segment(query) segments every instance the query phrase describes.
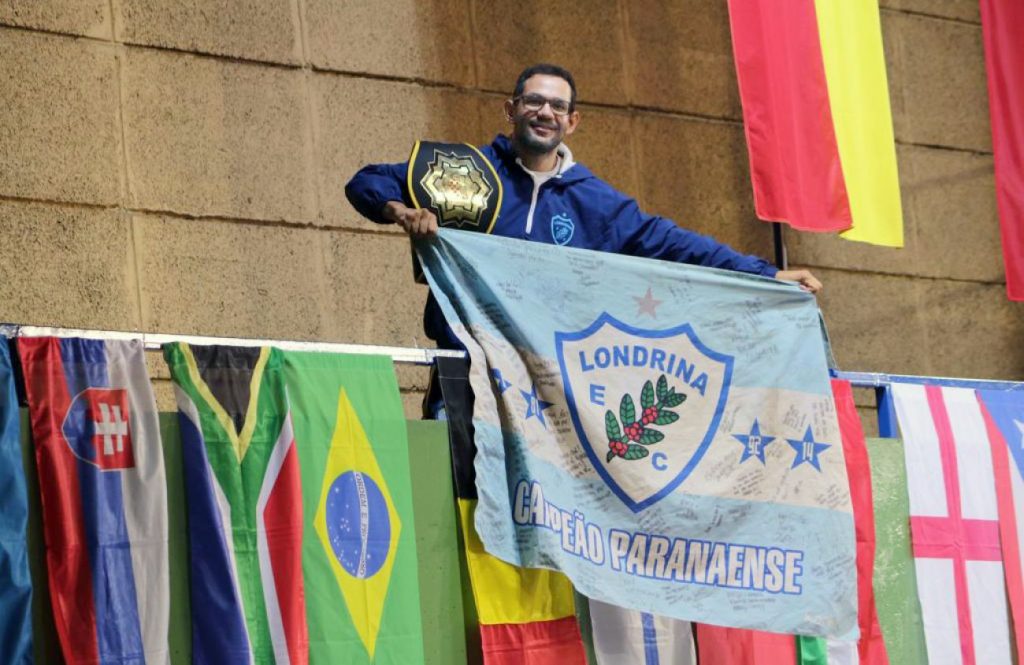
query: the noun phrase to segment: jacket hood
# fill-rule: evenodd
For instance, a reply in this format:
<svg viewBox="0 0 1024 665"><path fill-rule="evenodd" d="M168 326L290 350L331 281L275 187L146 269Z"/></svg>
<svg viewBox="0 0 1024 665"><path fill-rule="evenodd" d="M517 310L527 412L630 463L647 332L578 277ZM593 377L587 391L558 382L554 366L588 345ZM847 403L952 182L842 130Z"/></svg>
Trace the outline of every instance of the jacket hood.
<svg viewBox="0 0 1024 665"><path fill-rule="evenodd" d="M581 164L574 161L572 152L566 144L562 142L557 149L563 160L562 171L548 182L553 185L567 184L586 179L595 177L591 171ZM517 162L517 157L511 141L507 135L498 134L491 144L496 153L511 168L520 168Z"/></svg>

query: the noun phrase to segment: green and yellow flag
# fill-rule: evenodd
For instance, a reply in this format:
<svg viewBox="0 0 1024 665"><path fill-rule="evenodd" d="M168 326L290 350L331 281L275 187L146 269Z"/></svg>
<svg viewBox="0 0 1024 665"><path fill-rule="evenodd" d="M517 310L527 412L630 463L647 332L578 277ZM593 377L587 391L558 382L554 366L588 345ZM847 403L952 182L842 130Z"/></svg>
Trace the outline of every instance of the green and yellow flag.
<svg viewBox="0 0 1024 665"><path fill-rule="evenodd" d="M285 371L302 477L304 517L303 565L311 663L423 663L423 654L406 426L391 359L383 357L286 352Z"/></svg>

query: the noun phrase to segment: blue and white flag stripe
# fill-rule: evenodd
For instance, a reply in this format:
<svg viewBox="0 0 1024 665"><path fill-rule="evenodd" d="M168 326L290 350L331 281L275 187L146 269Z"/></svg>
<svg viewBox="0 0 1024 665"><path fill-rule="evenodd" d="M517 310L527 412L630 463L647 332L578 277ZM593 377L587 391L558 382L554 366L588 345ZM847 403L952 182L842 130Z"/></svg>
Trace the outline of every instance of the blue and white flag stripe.
<svg viewBox="0 0 1024 665"><path fill-rule="evenodd" d="M42 338L21 338L18 342L25 376L40 483L54 619L67 663L169 663L168 637L170 604L166 486L157 410L140 340L124 341Z"/></svg>
<svg viewBox="0 0 1024 665"><path fill-rule="evenodd" d="M126 510L131 504L125 501L124 472L106 473L79 459L78 471L86 533L95 538L89 561L92 571L94 601L97 608L108 608L114 621L104 621L102 612L97 612L97 629L100 654L138 654L144 651L139 607L146 607L140 600L131 548L119 546L134 540L129 530ZM104 342L88 340L61 340L61 352L69 394L75 396L90 388L109 388L112 384L108 366L109 356ZM124 367L116 357L114 364ZM116 356L119 350L115 347L111 352ZM135 621L124 621L131 616Z"/></svg>
<svg viewBox="0 0 1024 665"><path fill-rule="evenodd" d="M93 502L93 509L85 511L87 529L97 537L92 564L97 608L109 608L116 617L137 617L135 625L118 621L97 621L101 658L106 662L121 662L114 654L136 653L144 663L169 663L168 635L170 602L166 486L157 407L146 367L143 347L140 341L61 340L65 374L71 395L90 387L125 388L130 396L129 427L132 434L135 468L113 472L103 472L81 461L78 467L84 503Z"/></svg>
<svg viewBox="0 0 1024 665"><path fill-rule="evenodd" d="M588 598L595 654L598 665L696 665L691 623L639 611L622 608Z"/></svg>

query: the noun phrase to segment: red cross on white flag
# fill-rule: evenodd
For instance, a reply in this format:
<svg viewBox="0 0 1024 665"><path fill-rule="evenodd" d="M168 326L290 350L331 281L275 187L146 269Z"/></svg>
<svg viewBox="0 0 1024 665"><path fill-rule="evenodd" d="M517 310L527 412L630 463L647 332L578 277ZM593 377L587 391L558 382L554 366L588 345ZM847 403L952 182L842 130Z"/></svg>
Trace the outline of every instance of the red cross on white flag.
<svg viewBox="0 0 1024 665"><path fill-rule="evenodd" d="M910 504L911 534L928 657L931 664L970 665L999 665L1012 663L1009 635L1009 623L999 538L998 513L990 443L986 427L974 390L894 383L893 396L904 443Z"/></svg>

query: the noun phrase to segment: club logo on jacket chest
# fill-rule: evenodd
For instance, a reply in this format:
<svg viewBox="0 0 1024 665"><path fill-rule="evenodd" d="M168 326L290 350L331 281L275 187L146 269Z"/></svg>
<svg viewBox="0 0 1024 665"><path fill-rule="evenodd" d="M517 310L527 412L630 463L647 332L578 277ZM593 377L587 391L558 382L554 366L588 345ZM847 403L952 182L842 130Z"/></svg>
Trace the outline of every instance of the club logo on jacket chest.
<svg viewBox="0 0 1024 665"><path fill-rule="evenodd" d="M563 246L567 245L571 240L574 234L575 228L573 220L567 215L563 213L555 214L551 219L551 234L553 239L556 244Z"/></svg>

